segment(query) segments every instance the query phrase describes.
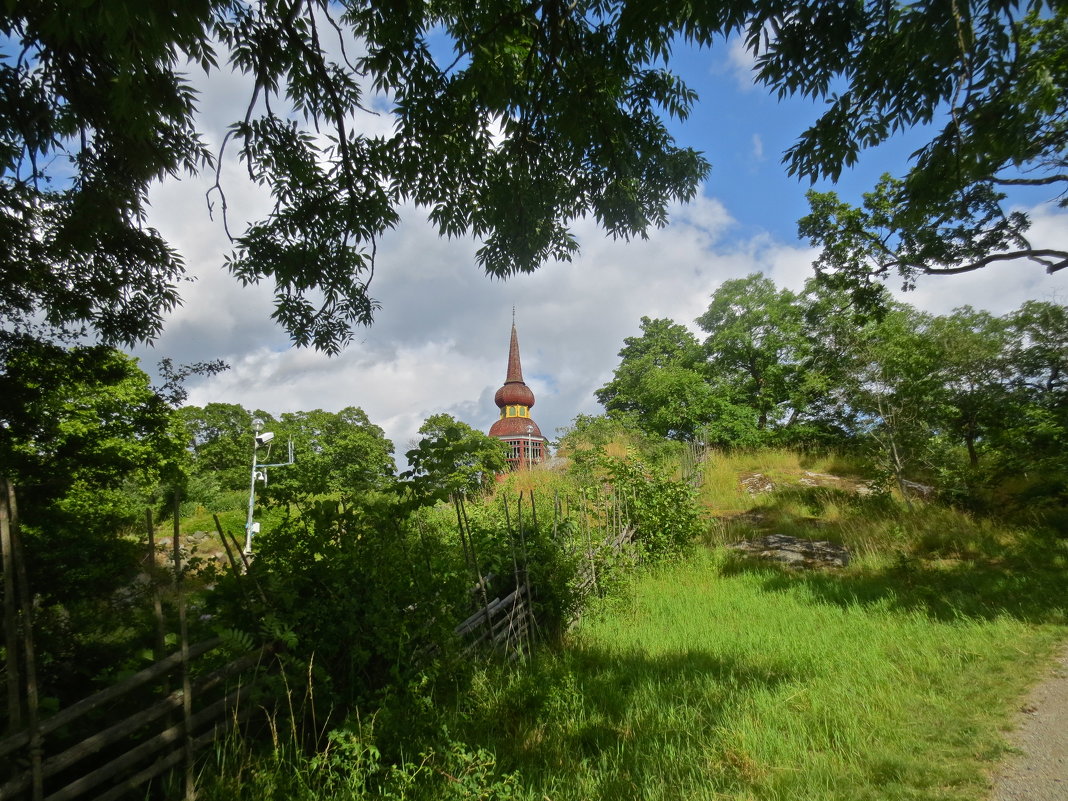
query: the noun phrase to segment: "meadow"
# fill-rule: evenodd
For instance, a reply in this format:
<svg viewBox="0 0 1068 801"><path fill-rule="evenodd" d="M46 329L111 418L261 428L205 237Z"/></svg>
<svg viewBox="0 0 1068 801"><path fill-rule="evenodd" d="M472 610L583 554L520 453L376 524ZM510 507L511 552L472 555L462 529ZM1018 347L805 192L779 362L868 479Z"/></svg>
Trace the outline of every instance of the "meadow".
<svg viewBox="0 0 1068 801"><path fill-rule="evenodd" d="M984 798L991 768L1007 753L1003 733L1024 692L1066 634L1064 582L1068 572L1067 542L1044 527L980 519L943 507L916 503L910 508L886 493L857 494L860 476L815 487L798 479L846 468L785 453L710 458L699 494L714 516L704 538L684 555L637 572L591 608L557 647L543 647L516 663L484 662L463 677L427 692L412 688L395 694L373 716L353 721L310 761L277 744L273 757L227 765L229 779L205 797L344 799L353 798L575 799L686 799L891 801ZM804 571L746 560L723 545L740 537L782 530L848 545L855 558L843 569ZM776 489L753 496L740 488L739 478L755 473L770 478Z"/></svg>

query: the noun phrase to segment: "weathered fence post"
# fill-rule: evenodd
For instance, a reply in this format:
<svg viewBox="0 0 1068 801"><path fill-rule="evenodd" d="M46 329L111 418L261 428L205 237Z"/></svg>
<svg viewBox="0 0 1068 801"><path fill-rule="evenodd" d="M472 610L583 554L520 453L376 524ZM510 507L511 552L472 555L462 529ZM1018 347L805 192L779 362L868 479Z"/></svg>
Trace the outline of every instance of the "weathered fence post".
<svg viewBox="0 0 1068 801"><path fill-rule="evenodd" d="M179 493L176 488L173 503L173 534L174 584L178 609L181 657L182 700L185 755L185 798L189 801L195 799L195 787L193 767L192 698L191 684L189 670L189 643L180 549L180 520Z"/></svg>
<svg viewBox="0 0 1068 801"><path fill-rule="evenodd" d="M489 602L485 578L482 575L479 567L473 539L470 533L469 521L464 503L462 494L457 493L454 497L454 501L457 511L458 523L460 527L461 541L464 542L465 526L467 543L465 547L465 554L469 550L476 581L481 593L486 620L486 625L492 641L492 623L489 613Z"/></svg>
<svg viewBox="0 0 1068 801"><path fill-rule="evenodd" d="M8 504L8 490L9 480L3 476L0 480L0 551L3 561L4 614L4 636L7 689L8 733L13 733L22 727L21 674L19 664L19 653L17 621L15 578L14 549L11 527L11 516Z"/></svg>
<svg viewBox="0 0 1068 801"><path fill-rule="evenodd" d="M4 484L8 527L21 615L26 694L26 720L29 737L31 764L33 801L40 801L43 797L43 782L42 765L43 745L38 716L38 692L33 631L32 605L25 565L25 557L21 543L14 483L7 479Z"/></svg>
<svg viewBox="0 0 1068 801"><path fill-rule="evenodd" d="M147 570L151 586L154 617L156 625L156 635L154 649L154 661L159 661L165 657L165 622L162 605L162 600L157 573L157 565L155 535L151 509L146 508L145 513L146 530L148 542L148 559ZM165 681L163 686L164 694L169 693L169 684Z"/></svg>

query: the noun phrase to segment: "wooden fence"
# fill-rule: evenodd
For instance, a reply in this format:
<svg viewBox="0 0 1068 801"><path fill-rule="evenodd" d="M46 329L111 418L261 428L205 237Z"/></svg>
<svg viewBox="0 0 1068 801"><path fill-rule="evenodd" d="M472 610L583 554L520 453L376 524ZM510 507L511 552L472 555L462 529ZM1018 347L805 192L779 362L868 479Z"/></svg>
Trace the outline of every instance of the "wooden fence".
<svg viewBox="0 0 1068 801"><path fill-rule="evenodd" d="M538 623L534 611L535 588L531 587L526 568L529 559L524 521L524 493L520 492L513 515L504 499L507 532L512 544L514 574L510 585L513 589L502 597L488 598L488 589L497 577L478 574L463 497L453 498L462 545L476 581L470 592L480 608L454 628L455 634L466 641L466 652L486 647L512 658L530 648ZM574 589L580 601L570 622L571 626L579 620L583 599L599 591L598 565L603 552L619 553L632 544L637 530L628 522L626 500L613 494L608 497L597 521L583 502L581 513L580 561ZM561 501L558 495L553 502L553 537L557 538L558 522L561 516ZM537 526L537 510L533 490L527 496L530 508L526 519Z"/></svg>
<svg viewBox="0 0 1068 801"><path fill-rule="evenodd" d="M209 661L220 645L218 638L193 644L188 643L176 501L174 513L172 588L178 615L179 651L164 655L165 625L158 583L151 581L156 624L156 661L149 667L44 719L39 714L30 592L20 549L14 492L9 483L0 479L0 542L3 550L8 734L0 740L0 772L0 801L71 801L91 793L99 801L115 800L168 771L183 770L185 798L194 797L193 759L196 751L210 744L249 714L256 704L246 702L258 671L269 659L274 648L271 644L211 669ZM531 648L537 623L533 610L536 593L527 576L527 535L538 522L533 492L519 496L514 512L505 502L507 528L512 544L513 574L504 595L489 598L496 577L482 574L462 496L454 499L461 546L474 581L471 591L473 613L453 629L465 643L465 652L488 648L512 658ZM598 591L598 561L600 552L624 550L636 533L626 522L626 501L612 496L601 510L581 509L580 568L575 590L583 597ZM216 517L216 525L233 571L247 574L248 566L236 541L229 541ZM91 725L81 725L81 739L74 742L65 729L97 712L99 729L85 736ZM146 521L152 576L156 571L154 529L150 514ZM557 537L562 504L558 496L553 502L552 536Z"/></svg>
<svg viewBox="0 0 1068 801"><path fill-rule="evenodd" d="M209 672L177 690L72 745L59 750L49 749L49 736L90 713L134 695L142 700L144 688L163 682L168 676L187 674L195 660L212 652L219 644L218 638L188 646L125 680L84 699L39 723L35 728L23 730L0 740L0 761L31 763L0 786L0 799L31 798L35 801L70 801L95 790L97 801L113 800L166 771L185 765L187 774L191 778L193 754L245 717L253 706L243 703L252 684L240 681L269 655L269 648L254 651ZM107 762L86 764L86 760L105 754ZM17 760L20 750L28 756ZM194 700L200 708L194 711Z"/></svg>
<svg viewBox="0 0 1068 801"><path fill-rule="evenodd" d="M3 555L5 668L8 733L0 742L0 800L70 801L91 793L99 801L111 801L171 769L184 768L185 796L193 796L193 754L250 713L253 705L245 703L258 667L269 657L274 647L266 646L211 669L208 661L221 644L218 638L192 644L188 641L177 515L175 508L173 590L178 616L178 651L164 655L165 632L161 598L155 579L156 553L151 516L147 520L154 609L157 619L156 661L147 668L46 718L40 715L33 629L33 610L22 553L14 491L10 483L0 477L0 543ZM86 723L91 712L106 722ZM71 730L84 733L73 743Z"/></svg>

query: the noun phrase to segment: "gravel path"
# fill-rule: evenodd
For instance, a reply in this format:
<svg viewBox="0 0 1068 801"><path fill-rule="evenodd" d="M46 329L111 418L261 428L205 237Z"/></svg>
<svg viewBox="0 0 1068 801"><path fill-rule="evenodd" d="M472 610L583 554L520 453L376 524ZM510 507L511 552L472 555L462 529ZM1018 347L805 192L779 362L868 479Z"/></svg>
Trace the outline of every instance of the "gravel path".
<svg viewBox="0 0 1068 801"><path fill-rule="evenodd" d="M993 790L990 801L1068 801L1068 647L1063 647L1048 674L1029 694L1017 717L1015 728L1009 736L1010 743L1021 753L1013 755L1002 764L992 777Z"/></svg>

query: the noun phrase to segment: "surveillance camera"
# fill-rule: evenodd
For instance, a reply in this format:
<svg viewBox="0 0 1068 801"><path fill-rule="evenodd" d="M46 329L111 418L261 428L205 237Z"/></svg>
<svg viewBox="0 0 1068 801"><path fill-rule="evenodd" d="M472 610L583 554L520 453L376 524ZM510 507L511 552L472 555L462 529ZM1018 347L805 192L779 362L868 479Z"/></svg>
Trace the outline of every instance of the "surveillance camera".
<svg viewBox="0 0 1068 801"><path fill-rule="evenodd" d="M256 436L255 440L257 447L260 446L265 445L272 441L275 436L273 432L264 432Z"/></svg>

